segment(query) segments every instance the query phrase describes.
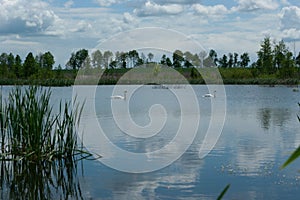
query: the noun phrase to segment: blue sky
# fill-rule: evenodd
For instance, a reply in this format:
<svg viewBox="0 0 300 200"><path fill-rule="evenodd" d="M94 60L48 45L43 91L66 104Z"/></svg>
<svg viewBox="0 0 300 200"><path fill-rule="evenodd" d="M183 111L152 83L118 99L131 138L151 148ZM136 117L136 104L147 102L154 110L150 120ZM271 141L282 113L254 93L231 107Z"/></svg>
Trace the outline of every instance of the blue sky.
<svg viewBox="0 0 300 200"><path fill-rule="evenodd" d="M259 47L260 41L267 35L278 41L284 39L292 51L294 42L296 40L296 52L300 51L300 4L298 0L235 0L231 1L221 0L131 0L70 0L66 1L58 0L0 0L0 52L12 52L16 54L20 54L23 58L31 51L36 54L42 52L51 51L56 59L56 65L60 64L64 66L70 56L71 52L82 48L91 49L96 47L100 41L104 41L115 35L139 28L152 27L158 27L180 32L188 38L192 38L199 43L206 49L215 49L220 56L225 53L234 52L241 53L248 52L254 60ZM113 49L118 49L118 45L114 44ZM175 48L174 43L169 45ZM154 33L153 38L158 37Z"/></svg>

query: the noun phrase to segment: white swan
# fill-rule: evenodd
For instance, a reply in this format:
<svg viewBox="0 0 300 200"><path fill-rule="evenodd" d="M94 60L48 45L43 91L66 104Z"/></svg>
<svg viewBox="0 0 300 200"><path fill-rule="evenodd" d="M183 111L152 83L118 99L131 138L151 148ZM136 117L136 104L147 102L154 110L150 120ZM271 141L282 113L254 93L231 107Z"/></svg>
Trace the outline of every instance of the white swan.
<svg viewBox="0 0 300 200"><path fill-rule="evenodd" d="M124 96L118 95L111 96L111 99L117 99L126 100L126 95L127 91L125 89L124 94Z"/></svg>
<svg viewBox="0 0 300 200"><path fill-rule="evenodd" d="M211 97L215 98L216 96L216 91L214 91L213 94L208 93L208 94L203 95L202 97Z"/></svg>

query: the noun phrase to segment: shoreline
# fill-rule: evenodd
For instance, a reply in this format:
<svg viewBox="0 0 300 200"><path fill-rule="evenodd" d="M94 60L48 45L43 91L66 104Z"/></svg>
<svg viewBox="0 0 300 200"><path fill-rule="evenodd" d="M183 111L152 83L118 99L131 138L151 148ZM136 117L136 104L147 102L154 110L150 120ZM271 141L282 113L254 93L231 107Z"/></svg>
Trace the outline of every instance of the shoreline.
<svg viewBox="0 0 300 200"><path fill-rule="evenodd" d="M260 85L273 86L282 85L298 87L300 84L300 80L296 79L262 79L258 78L256 79L223 79L223 82L217 81L219 82L211 82L207 84L201 79L191 79L187 81L191 85L212 85L216 84L233 85ZM71 86L75 85L75 79L54 79L34 80L12 79L0 79L0 86L12 86L16 85L20 86L24 85L34 85L59 87L64 87ZM114 80L112 79L108 80L104 80L100 79L97 85L141 85L141 84L154 86L157 85L182 85L188 83L176 82L158 82L160 83L153 82L149 83L145 81L137 80L133 80L126 82L118 82L118 80ZM95 85L95 81L91 80L92 81L86 80L78 81L76 85Z"/></svg>

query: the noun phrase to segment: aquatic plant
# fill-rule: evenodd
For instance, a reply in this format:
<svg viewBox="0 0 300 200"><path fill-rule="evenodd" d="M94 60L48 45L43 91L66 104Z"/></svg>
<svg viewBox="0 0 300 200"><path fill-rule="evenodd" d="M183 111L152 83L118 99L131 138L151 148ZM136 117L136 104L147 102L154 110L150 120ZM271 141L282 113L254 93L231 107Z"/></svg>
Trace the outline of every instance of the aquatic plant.
<svg viewBox="0 0 300 200"><path fill-rule="evenodd" d="M228 184L223 190L218 197L217 200L221 200L224 196L230 187L230 184Z"/></svg>
<svg viewBox="0 0 300 200"><path fill-rule="evenodd" d="M294 161L298 158L300 157L300 145L291 155L281 167L281 169L283 169L288 166L288 165ZM297 117L299 122L300 122L300 118L298 114ZM300 108L300 103L298 103L298 104Z"/></svg>
<svg viewBox="0 0 300 200"><path fill-rule="evenodd" d="M82 147L78 144L77 137L77 131L76 127L80 119L81 111L83 107L75 103L74 109L71 109L71 102L60 102L58 112L54 114L53 109L50 105L51 90L36 86L30 86L23 89L16 87L10 92L8 97L3 103L2 95L0 99L0 160L20 160L25 159L31 162L48 161L50 162L56 159L70 158L78 155L81 157L92 156L88 152L84 151Z"/></svg>

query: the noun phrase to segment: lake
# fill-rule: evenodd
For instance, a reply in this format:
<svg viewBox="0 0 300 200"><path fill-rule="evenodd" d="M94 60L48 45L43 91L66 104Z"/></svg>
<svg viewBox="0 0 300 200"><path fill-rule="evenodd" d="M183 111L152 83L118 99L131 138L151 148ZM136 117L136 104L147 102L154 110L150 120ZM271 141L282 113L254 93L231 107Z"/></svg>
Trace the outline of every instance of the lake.
<svg viewBox="0 0 300 200"><path fill-rule="evenodd" d="M217 89L216 98L207 98L201 97L208 92L207 86L203 85L192 86L193 94L196 98L197 106L187 104L184 111L180 110L182 105L172 90L184 95L189 88L184 86L176 87L172 86L164 87L143 86L136 88L124 85L120 90L114 90L114 86L100 86L96 88L95 95L86 100L86 109L83 113L82 124L86 125L82 138L87 149L104 156L98 160L85 160L79 163L75 177L77 186L80 190L80 196L84 199L216 199L227 184L232 184L224 199L297 199L300 195L300 160L296 161L285 169L280 171L280 167L294 150L300 145L300 124L296 116L300 114L298 103L300 101L300 93L287 86L277 86L273 87L245 85L233 86L229 85L225 86L226 96L220 95ZM213 114L222 127L220 138L212 138L216 143L204 158L199 158L199 152L207 135ZM72 96L73 87L64 87L60 88L52 88L54 109L57 107L57 99L70 100ZM124 87L129 92L128 96L125 101L109 98L114 94L122 94ZM226 110L223 127L222 120L217 118L223 113L218 109L212 113L214 105L217 109L219 105L225 105ZM176 143L172 140L179 135L177 131L183 126L183 135ZM185 96L184 104L195 103L192 96ZM99 127L104 132L106 136L97 137ZM4 97L12 87L3 87ZM199 117L199 123L193 135L195 123ZM82 86L83 91L88 91L89 86ZM161 125L153 135L152 130ZM184 127L181 120L187 121ZM128 112L132 121L128 121ZM127 173L136 171L141 173ZM130 124L133 120L134 126ZM70 193L69 198L73 199Z"/></svg>

